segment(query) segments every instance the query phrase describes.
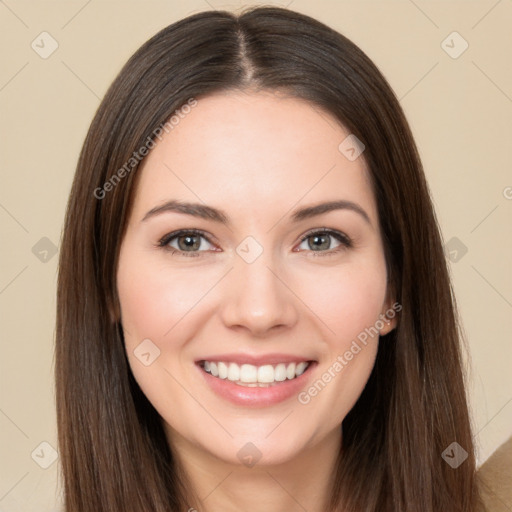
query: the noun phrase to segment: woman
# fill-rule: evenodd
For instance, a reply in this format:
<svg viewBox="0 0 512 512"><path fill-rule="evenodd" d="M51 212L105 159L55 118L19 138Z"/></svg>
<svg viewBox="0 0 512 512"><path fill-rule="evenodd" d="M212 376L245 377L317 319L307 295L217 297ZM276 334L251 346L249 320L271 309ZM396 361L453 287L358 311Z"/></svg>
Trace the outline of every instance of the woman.
<svg viewBox="0 0 512 512"><path fill-rule="evenodd" d="M56 362L58 422L66 510L76 512L108 511L265 510L436 512L477 510L479 499L475 479L475 457L463 379L456 314L440 234L418 153L406 120L393 91L373 63L348 39L312 18L283 8L250 8L240 15L213 11L192 15L162 30L139 49L122 70L103 99L85 140L72 188L63 235L59 275Z"/></svg>

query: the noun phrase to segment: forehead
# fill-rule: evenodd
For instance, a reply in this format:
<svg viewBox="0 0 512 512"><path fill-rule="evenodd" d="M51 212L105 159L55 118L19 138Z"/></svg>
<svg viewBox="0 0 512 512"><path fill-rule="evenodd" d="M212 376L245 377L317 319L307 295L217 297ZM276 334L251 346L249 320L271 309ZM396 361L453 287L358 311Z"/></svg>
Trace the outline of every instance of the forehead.
<svg viewBox="0 0 512 512"><path fill-rule="evenodd" d="M150 209L171 199L201 201L228 211L235 215L259 215L264 212L278 216L298 203L308 204L324 200L346 199L360 203L375 220L376 211L368 173L364 159L350 160L338 146L351 134L330 113L307 101L267 91L246 93L229 91L198 99L195 106L179 116L179 120L156 144L141 164L133 208L134 215L140 218Z"/></svg>

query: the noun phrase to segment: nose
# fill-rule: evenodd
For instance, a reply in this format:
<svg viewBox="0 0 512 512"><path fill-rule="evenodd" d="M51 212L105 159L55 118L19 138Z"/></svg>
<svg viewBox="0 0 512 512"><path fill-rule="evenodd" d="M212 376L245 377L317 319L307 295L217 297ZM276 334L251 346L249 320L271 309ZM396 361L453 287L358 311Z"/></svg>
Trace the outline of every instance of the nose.
<svg viewBox="0 0 512 512"><path fill-rule="evenodd" d="M255 261L248 263L237 256L234 266L225 283L225 290L221 312L222 319L226 327L240 331L245 330L252 336L257 337L268 335L271 331L293 327L296 323L298 318L298 300L287 285L285 277L282 272L278 272L265 252Z"/></svg>

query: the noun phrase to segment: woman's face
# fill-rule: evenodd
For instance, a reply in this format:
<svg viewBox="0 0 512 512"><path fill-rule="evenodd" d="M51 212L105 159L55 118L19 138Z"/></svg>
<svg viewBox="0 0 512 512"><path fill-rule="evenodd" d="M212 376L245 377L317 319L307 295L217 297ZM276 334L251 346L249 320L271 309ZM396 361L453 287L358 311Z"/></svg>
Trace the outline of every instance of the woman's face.
<svg viewBox="0 0 512 512"><path fill-rule="evenodd" d="M163 419L169 440L225 462L271 464L288 461L329 438L339 437L340 424L361 393L372 370L378 346L378 329L383 335L393 328L396 320L382 321L394 302L387 295L386 268L375 203L363 157L356 158L359 149L331 115L304 101L266 92L253 93L229 92L202 98L145 157L120 255L117 282L127 354L133 375L144 393ZM318 205L340 202L335 210ZM175 203L195 203L178 210Z"/></svg>

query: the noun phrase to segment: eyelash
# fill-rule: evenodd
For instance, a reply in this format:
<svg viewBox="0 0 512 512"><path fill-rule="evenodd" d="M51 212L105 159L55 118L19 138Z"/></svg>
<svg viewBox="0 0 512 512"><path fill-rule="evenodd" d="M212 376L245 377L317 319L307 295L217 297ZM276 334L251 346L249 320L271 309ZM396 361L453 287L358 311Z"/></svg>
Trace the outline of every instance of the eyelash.
<svg viewBox="0 0 512 512"><path fill-rule="evenodd" d="M312 236L322 234L331 236L340 242L341 245L334 249L323 251L310 251L314 257L319 256L333 256L353 246L352 240L346 235L338 231L326 228L317 229L307 232L300 240L299 245ZM199 257L203 251L183 251L173 248L168 245L173 239L178 238L183 235L190 234L199 235L203 237L208 243L213 244L203 231L195 229L187 229L183 230L180 230L167 234L160 239L157 246L171 253L171 255L180 255L187 257Z"/></svg>

